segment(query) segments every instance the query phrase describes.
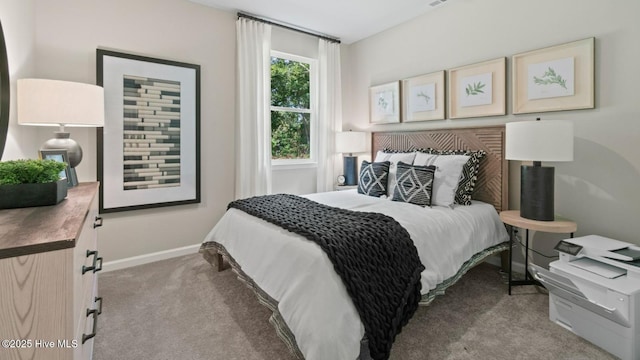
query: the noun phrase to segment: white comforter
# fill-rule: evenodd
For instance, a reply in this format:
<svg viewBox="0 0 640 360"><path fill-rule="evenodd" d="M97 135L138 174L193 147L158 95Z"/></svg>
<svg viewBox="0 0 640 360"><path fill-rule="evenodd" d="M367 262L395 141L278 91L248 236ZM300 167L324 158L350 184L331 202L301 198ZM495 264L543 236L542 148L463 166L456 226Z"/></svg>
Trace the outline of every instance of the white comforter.
<svg viewBox="0 0 640 360"><path fill-rule="evenodd" d="M299 348L307 360L333 359L356 359L360 352L360 342L364 334L364 328L341 280L335 272L328 258L318 245L299 236L236 209L229 209L203 242L214 241L224 246L246 274L264 291L277 301L280 313L295 337ZM426 294L438 284L456 274L464 262L480 251L508 240L508 235L494 208L488 204L477 202L470 206L440 207L424 208L414 205L361 195L353 190L312 194L305 197L324 204L358 211L377 212L392 216L408 231L416 246L420 258L426 269L421 273L422 294Z"/></svg>

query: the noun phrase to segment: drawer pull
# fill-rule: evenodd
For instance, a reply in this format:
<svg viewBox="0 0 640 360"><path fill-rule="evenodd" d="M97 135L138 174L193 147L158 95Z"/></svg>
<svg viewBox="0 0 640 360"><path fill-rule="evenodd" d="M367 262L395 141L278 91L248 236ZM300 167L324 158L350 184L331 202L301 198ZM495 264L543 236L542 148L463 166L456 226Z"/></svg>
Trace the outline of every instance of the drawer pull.
<svg viewBox="0 0 640 360"><path fill-rule="evenodd" d="M103 224L103 218L100 216L96 216L93 224L93 228L101 227Z"/></svg>
<svg viewBox="0 0 640 360"><path fill-rule="evenodd" d="M95 273L101 270L102 270L102 263L103 259L102 257L98 257L98 251L95 251L87 250L86 256L87 258L91 256L93 256L93 265L88 267L83 265L82 270L82 274L84 274L89 271L93 271L93 273ZM98 267L98 263L99 261L99 265Z"/></svg>
<svg viewBox="0 0 640 360"><path fill-rule="evenodd" d="M94 309L87 309L87 313L86 315L87 317L92 316L93 320L92 333L88 334L83 333L82 338L82 344L83 344L88 340L96 336L97 330L97 319L99 314L98 310Z"/></svg>
<svg viewBox="0 0 640 360"><path fill-rule="evenodd" d="M94 299L94 303L99 301L98 314L99 316L102 312L102 297L95 297Z"/></svg>

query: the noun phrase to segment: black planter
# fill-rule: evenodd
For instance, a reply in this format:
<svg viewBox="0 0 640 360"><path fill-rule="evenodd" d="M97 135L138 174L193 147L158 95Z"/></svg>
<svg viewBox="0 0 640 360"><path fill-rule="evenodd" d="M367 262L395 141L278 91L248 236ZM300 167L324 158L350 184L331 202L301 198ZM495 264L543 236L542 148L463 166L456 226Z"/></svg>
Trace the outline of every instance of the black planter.
<svg viewBox="0 0 640 360"><path fill-rule="evenodd" d="M63 179L55 182L36 184L28 184L0 185L0 209L18 208L53 205L60 203L67 195L67 180Z"/></svg>

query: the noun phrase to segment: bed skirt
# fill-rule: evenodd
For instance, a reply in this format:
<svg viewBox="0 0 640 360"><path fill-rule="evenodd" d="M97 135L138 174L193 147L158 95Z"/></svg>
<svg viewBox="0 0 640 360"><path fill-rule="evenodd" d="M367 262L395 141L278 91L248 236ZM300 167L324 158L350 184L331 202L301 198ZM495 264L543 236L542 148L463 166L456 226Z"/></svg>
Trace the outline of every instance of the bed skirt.
<svg viewBox="0 0 640 360"><path fill-rule="evenodd" d="M254 291L260 303L269 309L272 313L269 321L274 327L278 335L297 359L304 360L304 357L297 344L294 335L285 322L278 309L278 302L265 292L248 276L243 271L241 267L222 245L212 241L202 244L199 251L207 261L213 266L217 266L216 262L217 254L221 254L227 261L240 280L247 286ZM455 275L447 279L438 285L428 293L421 296L419 306L428 306L437 296L445 294L446 289L453 285L465 274L472 268L484 260L489 256L509 249L509 242L505 242L486 249L476 254L464 263ZM361 354L358 360L367 360L371 358L368 355L368 345L364 339L361 344Z"/></svg>

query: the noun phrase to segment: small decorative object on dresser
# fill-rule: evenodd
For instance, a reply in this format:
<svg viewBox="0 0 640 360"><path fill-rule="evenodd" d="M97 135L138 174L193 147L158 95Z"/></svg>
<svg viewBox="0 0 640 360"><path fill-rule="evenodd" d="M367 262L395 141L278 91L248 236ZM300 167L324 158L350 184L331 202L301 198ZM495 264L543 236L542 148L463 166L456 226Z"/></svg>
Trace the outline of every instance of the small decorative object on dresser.
<svg viewBox="0 0 640 360"><path fill-rule="evenodd" d="M59 176L61 180L66 180L69 188L74 186L74 181L71 169L69 165L69 160L67 151L63 149L42 149L39 151L40 155L40 159L49 160L53 160L57 162L63 163L67 166L64 170L60 171ZM76 181L77 184L77 178Z"/></svg>
<svg viewBox="0 0 640 360"><path fill-rule="evenodd" d="M54 206L7 210L0 210L0 264L0 339L16 345L0 349L0 358L45 360L52 359L85 360L92 358L93 338L96 334L98 316L102 308L102 299L97 296L97 273L102 267L102 259L98 254L96 228L102 226L102 220L98 215L98 204L97 199L98 183L82 183L70 190L66 201ZM35 341L56 341L51 347L39 347Z"/></svg>
<svg viewBox="0 0 640 360"><path fill-rule="evenodd" d="M343 186L345 183L346 179L344 175L339 175L337 178L337 182L338 186Z"/></svg>
<svg viewBox="0 0 640 360"><path fill-rule="evenodd" d="M53 205L60 203L67 195L67 179L61 179L60 173L64 173L66 164L52 160L12 160L10 161L0 162L0 209L16 208L40 206Z"/></svg>

